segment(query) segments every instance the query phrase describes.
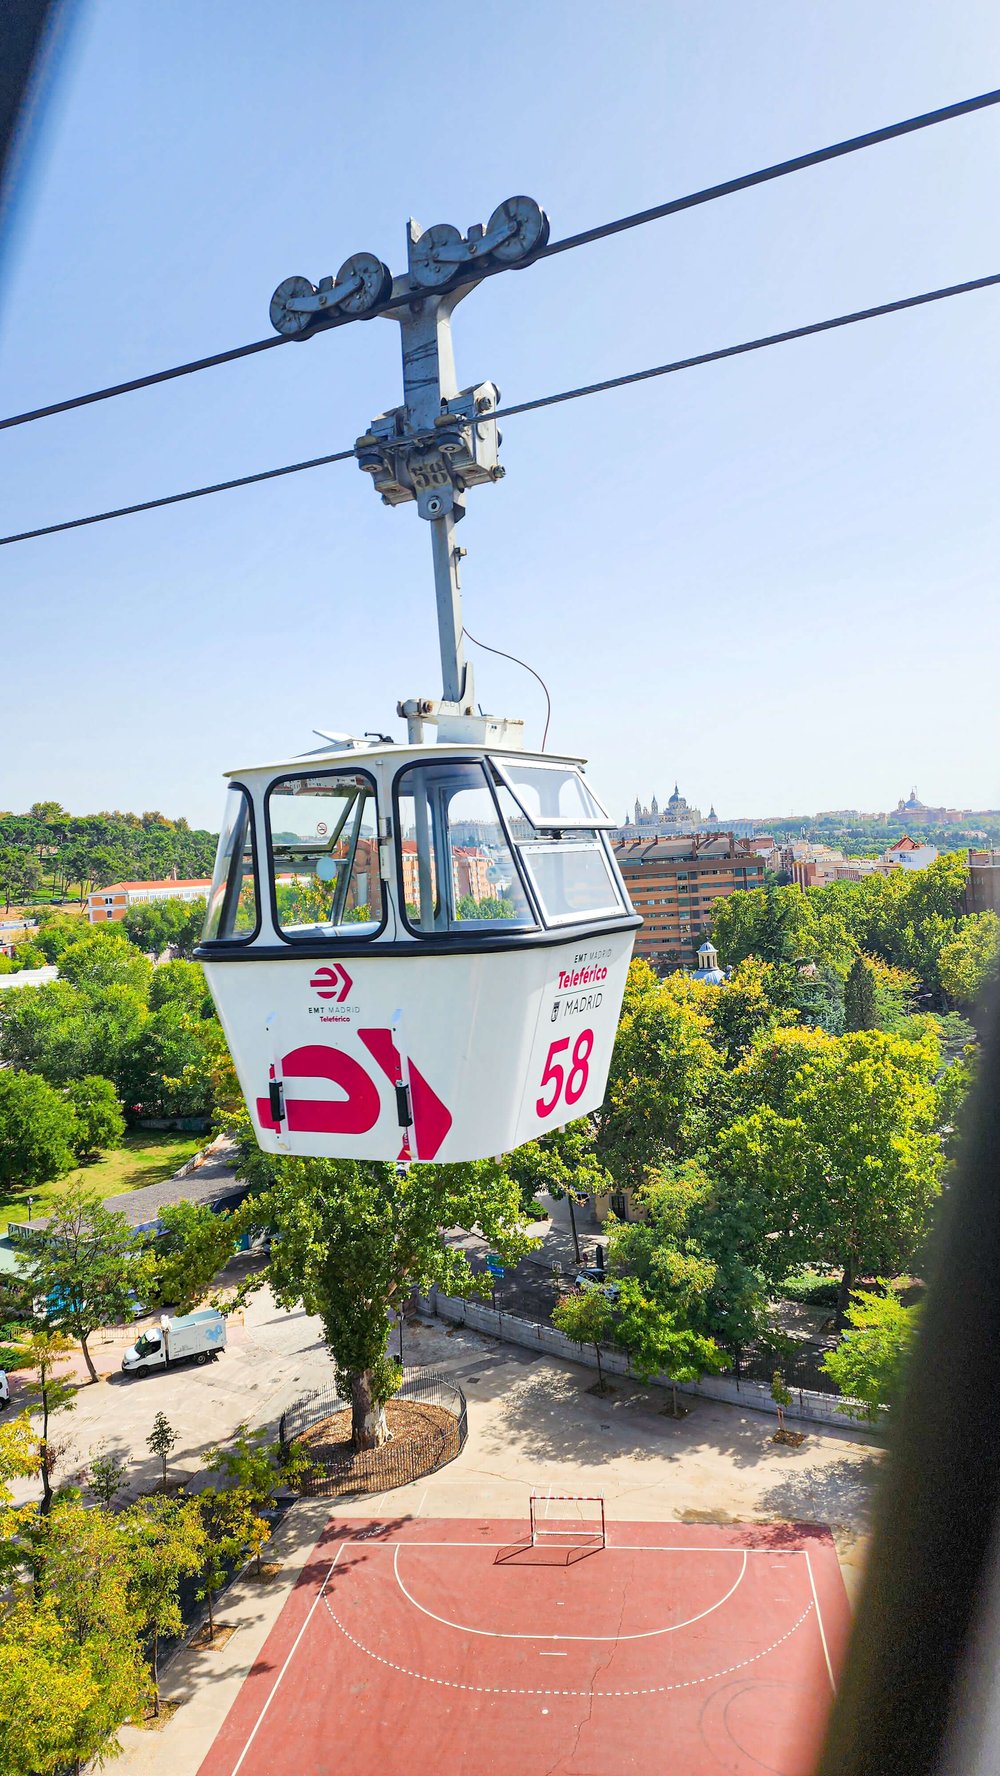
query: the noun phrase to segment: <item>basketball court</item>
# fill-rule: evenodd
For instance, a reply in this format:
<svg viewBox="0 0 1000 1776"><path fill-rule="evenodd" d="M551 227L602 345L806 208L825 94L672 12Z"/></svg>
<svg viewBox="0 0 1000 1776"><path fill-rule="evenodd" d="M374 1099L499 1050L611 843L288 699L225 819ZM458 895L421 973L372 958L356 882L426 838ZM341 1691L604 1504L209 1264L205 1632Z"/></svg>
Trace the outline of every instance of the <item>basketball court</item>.
<svg viewBox="0 0 1000 1776"><path fill-rule="evenodd" d="M332 1519L306 1566L203 1765L199 1776L406 1776L432 1769L468 1776L494 1771L521 1776L612 1776L617 1772L669 1770L680 1776L810 1776L849 1627L847 1600L831 1535L817 1526L767 1525L724 1526L605 1521L603 1499L530 1498L522 1521L396 1517Z"/></svg>

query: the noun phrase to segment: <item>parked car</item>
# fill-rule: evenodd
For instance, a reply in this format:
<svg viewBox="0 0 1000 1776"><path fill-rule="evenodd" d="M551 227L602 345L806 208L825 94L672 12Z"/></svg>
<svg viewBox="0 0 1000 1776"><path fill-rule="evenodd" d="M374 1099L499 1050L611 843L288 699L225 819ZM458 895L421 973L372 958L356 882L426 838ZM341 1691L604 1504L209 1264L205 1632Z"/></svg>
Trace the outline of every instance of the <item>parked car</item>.
<svg viewBox="0 0 1000 1776"><path fill-rule="evenodd" d="M6 1372L0 1368L0 1410L5 1410L10 1402L10 1392L8 1380Z"/></svg>
<svg viewBox="0 0 1000 1776"><path fill-rule="evenodd" d="M574 1281L574 1286L581 1290L594 1287L602 1288L608 1300L613 1303L617 1301L620 1295L620 1288L616 1283L608 1281L606 1272L595 1266L589 1266L581 1269L577 1274Z"/></svg>

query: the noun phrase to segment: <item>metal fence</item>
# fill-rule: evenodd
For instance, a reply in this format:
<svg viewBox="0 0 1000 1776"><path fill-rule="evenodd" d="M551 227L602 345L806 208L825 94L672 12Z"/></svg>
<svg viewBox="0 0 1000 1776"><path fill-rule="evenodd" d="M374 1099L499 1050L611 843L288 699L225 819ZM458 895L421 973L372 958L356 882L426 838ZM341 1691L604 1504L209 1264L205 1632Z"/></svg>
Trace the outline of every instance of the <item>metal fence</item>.
<svg viewBox="0 0 1000 1776"><path fill-rule="evenodd" d="M355 1451L350 1440L350 1400L342 1397L335 1387L288 1408L281 1416L278 1435L283 1447L295 1442L303 1446L312 1466L300 1489L312 1495L366 1494L391 1490L418 1480L446 1465L462 1451L468 1436L467 1401L462 1389L442 1374L404 1370L404 1381L387 1408L391 1426L395 1417L399 1426L389 1440L373 1450ZM425 1409L408 1415L400 1409L409 1405Z"/></svg>

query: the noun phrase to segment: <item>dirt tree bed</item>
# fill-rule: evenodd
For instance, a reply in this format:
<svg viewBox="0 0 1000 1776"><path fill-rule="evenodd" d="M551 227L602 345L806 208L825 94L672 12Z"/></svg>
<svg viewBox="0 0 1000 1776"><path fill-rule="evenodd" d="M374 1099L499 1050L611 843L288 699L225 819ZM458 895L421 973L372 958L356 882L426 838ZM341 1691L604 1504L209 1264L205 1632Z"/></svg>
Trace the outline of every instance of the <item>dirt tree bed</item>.
<svg viewBox="0 0 1000 1776"><path fill-rule="evenodd" d="M316 1465L304 1488L312 1494L376 1493L418 1480L446 1463L460 1452L459 1426L454 1414L440 1406L419 1401L392 1399L385 1408L391 1439L376 1449L356 1452L351 1445L351 1412L348 1407L323 1417L295 1438Z"/></svg>

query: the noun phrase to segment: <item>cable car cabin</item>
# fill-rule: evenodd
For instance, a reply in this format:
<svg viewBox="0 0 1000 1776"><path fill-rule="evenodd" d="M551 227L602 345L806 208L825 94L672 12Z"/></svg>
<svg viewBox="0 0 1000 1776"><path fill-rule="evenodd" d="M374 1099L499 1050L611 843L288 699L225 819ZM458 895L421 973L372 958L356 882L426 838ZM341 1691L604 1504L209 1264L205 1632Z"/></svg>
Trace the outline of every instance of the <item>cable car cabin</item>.
<svg viewBox="0 0 1000 1776"><path fill-rule="evenodd" d="M505 1152L601 1105L638 917L634 914L607 840L612 823L588 787L577 760L439 744L362 746L233 773L203 939L199 950L262 1149L278 1153L381 1160L465 1161Z"/></svg>

